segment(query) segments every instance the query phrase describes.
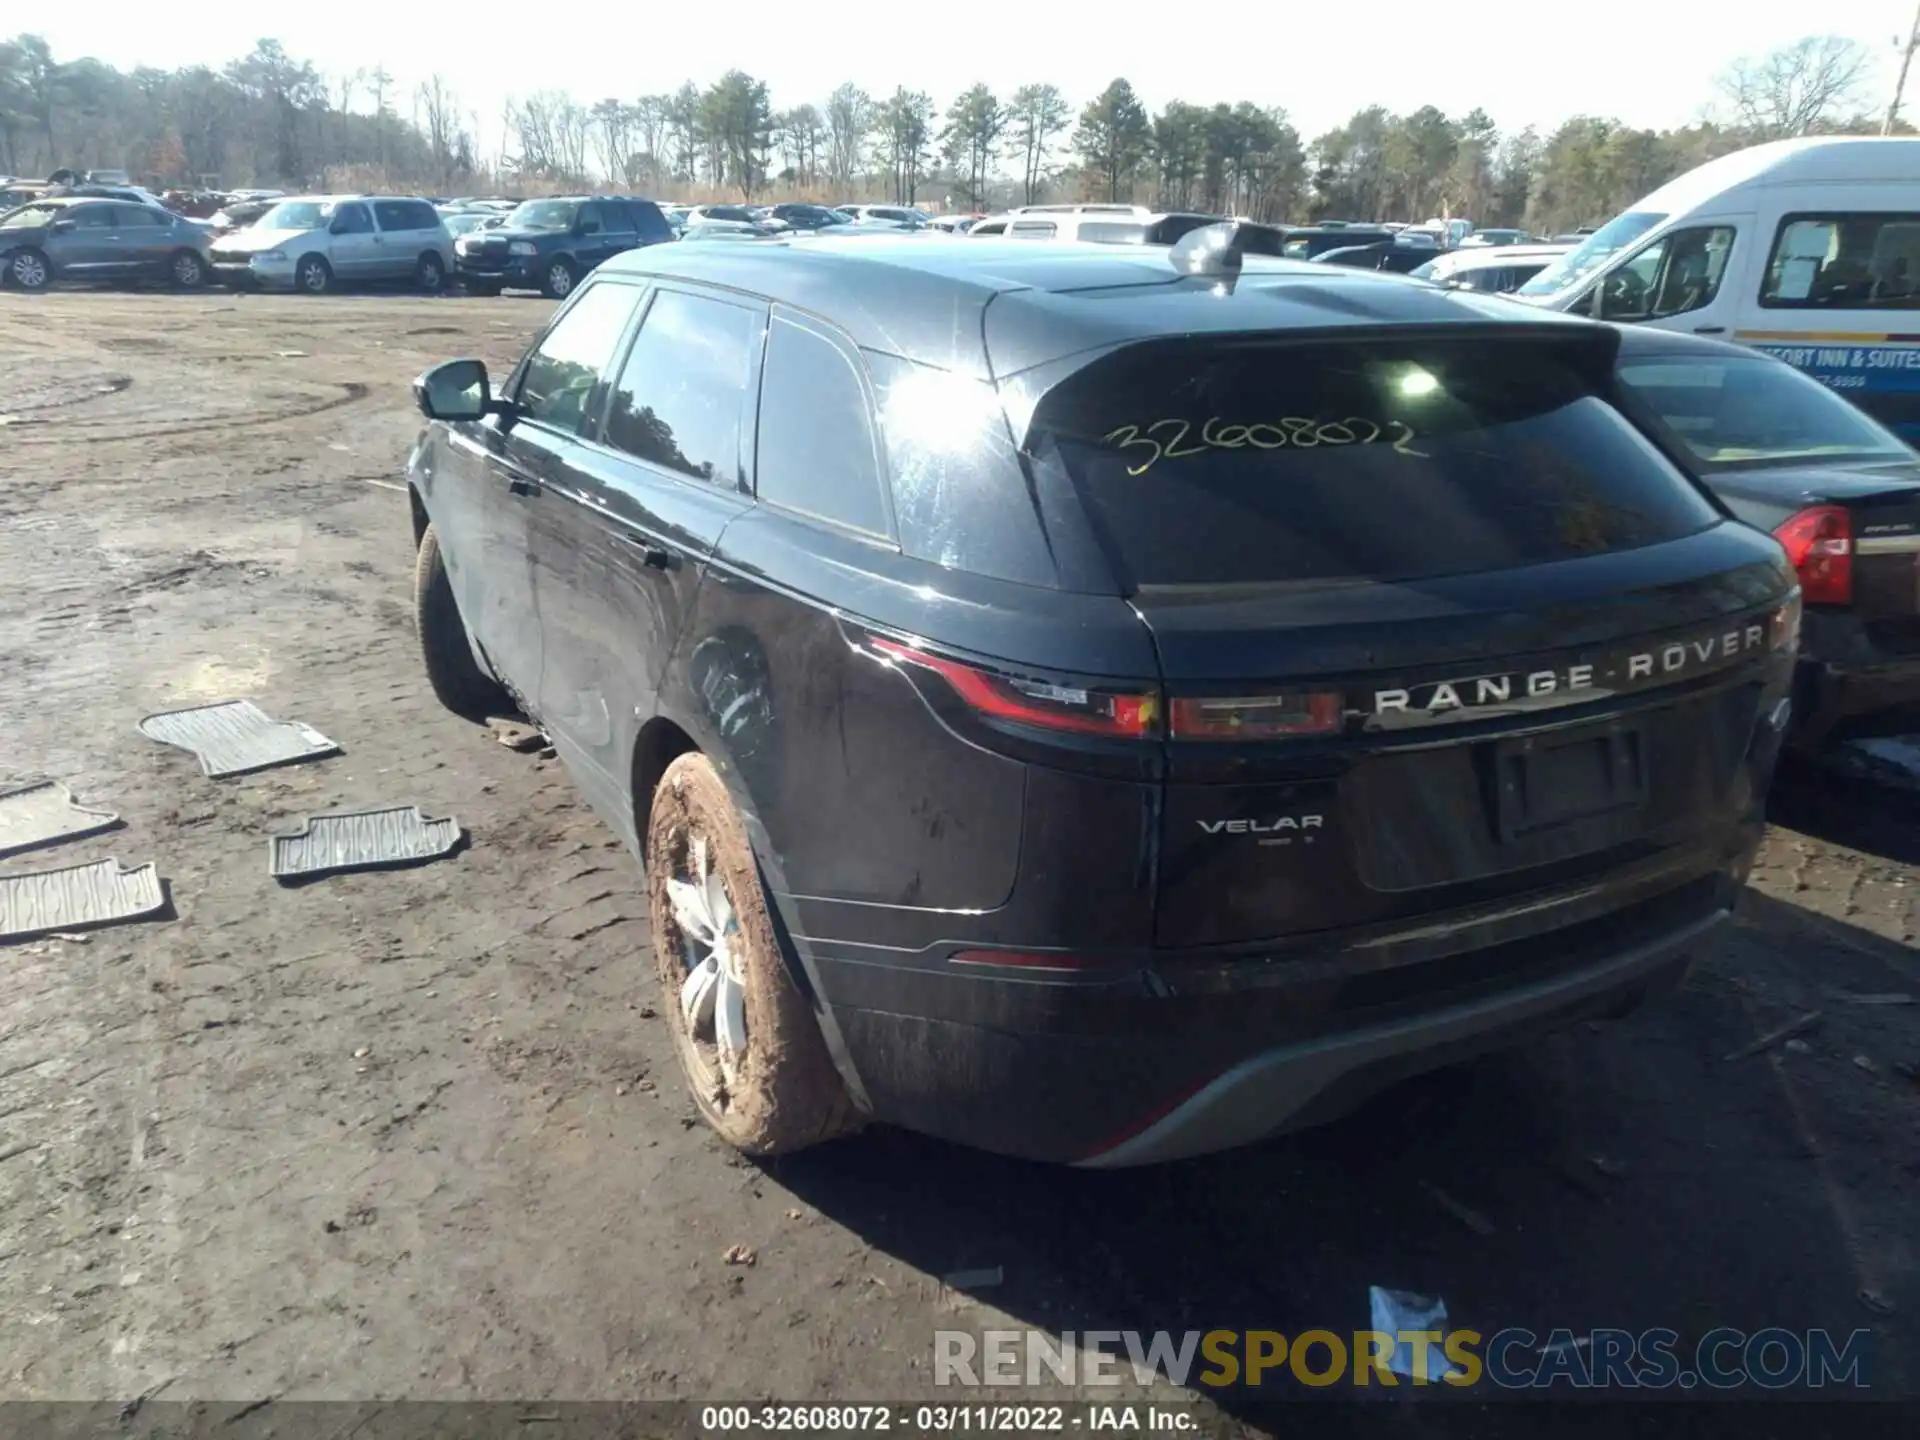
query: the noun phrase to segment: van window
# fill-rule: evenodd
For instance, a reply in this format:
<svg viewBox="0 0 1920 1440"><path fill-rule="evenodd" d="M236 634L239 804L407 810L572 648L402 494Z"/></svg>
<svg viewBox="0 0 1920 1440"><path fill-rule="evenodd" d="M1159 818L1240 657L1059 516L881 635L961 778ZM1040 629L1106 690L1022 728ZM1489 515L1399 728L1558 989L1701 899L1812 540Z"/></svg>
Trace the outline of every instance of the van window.
<svg viewBox="0 0 1920 1440"><path fill-rule="evenodd" d="M1769 261L1759 303L1769 308L1860 309L1920 309L1920 213L1902 213L1832 213L1791 215L1782 220Z"/></svg>
<svg viewBox="0 0 1920 1440"><path fill-rule="evenodd" d="M869 403L853 354L811 328L776 315L769 328L760 402L755 490L760 499L877 535L889 532Z"/></svg>
<svg viewBox="0 0 1920 1440"><path fill-rule="evenodd" d="M1522 287L1520 293L1527 295L1551 295L1570 289L1594 273L1617 253L1633 244L1669 217L1663 212L1625 212L1586 237L1576 248L1549 265L1537 276Z"/></svg>
<svg viewBox="0 0 1920 1440"><path fill-rule="evenodd" d="M1077 238L1084 242L1135 244L1142 243L1146 234L1146 226L1137 223L1106 221L1083 221L1078 225Z"/></svg>
<svg viewBox="0 0 1920 1440"><path fill-rule="evenodd" d="M1716 297L1734 241L1735 229L1725 226L1681 228L1666 233L1601 279L1600 319L1628 322L1658 319L1703 308Z"/></svg>
<svg viewBox="0 0 1920 1440"><path fill-rule="evenodd" d="M1559 346L1512 341L1384 340L1287 346L1265 361L1243 347L1137 346L1071 376L1040 401L1026 449L1040 466L1058 458L1124 584L1139 587L1409 580L1518 567L1646 546L1694 533L1717 522L1716 510L1571 364Z"/></svg>

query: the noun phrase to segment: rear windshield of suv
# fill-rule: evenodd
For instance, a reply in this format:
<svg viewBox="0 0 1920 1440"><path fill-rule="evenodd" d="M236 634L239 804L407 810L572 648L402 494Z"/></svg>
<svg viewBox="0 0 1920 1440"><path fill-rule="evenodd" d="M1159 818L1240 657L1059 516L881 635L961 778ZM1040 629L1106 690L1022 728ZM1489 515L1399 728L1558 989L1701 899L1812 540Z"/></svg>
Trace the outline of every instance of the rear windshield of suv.
<svg viewBox="0 0 1920 1440"><path fill-rule="evenodd" d="M1082 371L1045 396L1025 446L1036 464L1061 463L1124 585L1137 587L1407 580L1510 568L1650 545L1700 531L1721 518L1712 505L1568 363L1565 351L1537 343L1486 339L1229 348L1139 347Z"/></svg>

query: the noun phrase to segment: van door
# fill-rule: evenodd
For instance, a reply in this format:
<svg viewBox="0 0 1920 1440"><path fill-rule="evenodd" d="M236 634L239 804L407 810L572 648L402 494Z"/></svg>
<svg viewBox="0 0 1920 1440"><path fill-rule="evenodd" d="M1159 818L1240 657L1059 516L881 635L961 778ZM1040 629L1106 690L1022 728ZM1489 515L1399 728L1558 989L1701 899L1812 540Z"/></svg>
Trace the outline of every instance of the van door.
<svg viewBox="0 0 1920 1440"><path fill-rule="evenodd" d="M1739 299L1735 285L1729 283L1743 262L1743 248L1752 248L1752 216L1702 221L1670 229L1610 266L1581 300L1567 308L1612 322L1649 324L1654 327L1710 335L1725 335L1734 328L1734 315Z"/></svg>
<svg viewBox="0 0 1920 1440"><path fill-rule="evenodd" d="M1768 227L1752 293L1733 338L1781 358L1849 398L1911 443L1920 440L1920 197L1911 184L1896 187L1801 190L1786 196L1777 220Z"/></svg>

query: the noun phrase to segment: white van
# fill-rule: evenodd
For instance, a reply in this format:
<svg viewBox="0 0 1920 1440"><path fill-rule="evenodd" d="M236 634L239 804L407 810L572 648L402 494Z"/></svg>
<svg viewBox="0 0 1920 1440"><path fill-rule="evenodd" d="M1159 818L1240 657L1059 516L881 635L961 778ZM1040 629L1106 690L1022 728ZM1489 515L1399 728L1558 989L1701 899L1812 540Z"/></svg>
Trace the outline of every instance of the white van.
<svg viewBox="0 0 1920 1440"><path fill-rule="evenodd" d="M1513 299L1602 318L1729 338L1776 355L1844 394L1911 442L1920 441L1920 138L1824 137L1774 142L1722 157L1672 181L1605 225L1515 293Z"/></svg>

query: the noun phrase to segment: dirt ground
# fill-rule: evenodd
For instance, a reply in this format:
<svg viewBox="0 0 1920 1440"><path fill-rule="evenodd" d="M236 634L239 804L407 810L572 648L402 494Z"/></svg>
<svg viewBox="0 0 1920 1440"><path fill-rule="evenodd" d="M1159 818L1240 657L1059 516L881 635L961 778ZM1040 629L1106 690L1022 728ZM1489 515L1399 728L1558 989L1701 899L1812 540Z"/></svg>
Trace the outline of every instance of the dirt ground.
<svg viewBox="0 0 1920 1440"><path fill-rule="evenodd" d="M53 775L125 819L117 832L0 862L0 876L105 857L160 864L172 918L0 949L0 1399L910 1398L928 1395L935 1328L1365 1328L1369 1284L1442 1295L1457 1326L1872 1329L1874 1390L1911 1395L1920 1384L1920 1006L1859 1000L1920 991L1920 811L1893 791L1804 777L1788 788L1739 930L1673 1005L1401 1088L1339 1125L1238 1154L1146 1172L1095 1174L1038 1168L883 1132L761 1167L730 1154L694 1121L661 1020L637 871L551 760L513 752L434 706L414 651L403 456L418 427L406 381L434 360L472 353L505 368L547 310L538 300L61 293L0 298L0 782ZM411 802L468 827L470 847L435 865L281 889L267 875L266 837L319 810ZM151 711L243 696L340 741L339 757L218 783L134 728ZM1811 1009L1825 1018L1792 1046L1729 1061L1743 1044ZM1005 1278L970 1300L941 1277L994 1266Z"/></svg>

